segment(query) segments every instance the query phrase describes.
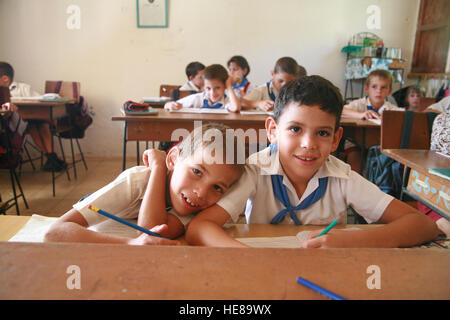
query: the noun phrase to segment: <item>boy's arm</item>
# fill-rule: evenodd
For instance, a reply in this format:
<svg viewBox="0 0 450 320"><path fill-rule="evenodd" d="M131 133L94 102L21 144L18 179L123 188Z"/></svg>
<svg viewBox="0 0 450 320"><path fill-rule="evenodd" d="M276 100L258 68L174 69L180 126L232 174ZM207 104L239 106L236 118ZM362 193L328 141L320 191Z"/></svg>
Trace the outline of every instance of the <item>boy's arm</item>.
<svg viewBox="0 0 450 320"><path fill-rule="evenodd" d="M250 100L242 98L241 101L242 109L258 109L258 108L264 111L270 111L272 110L274 106L274 102L271 100Z"/></svg>
<svg viewBox="0 0 450 320"><path fill-rule="evenodd" d="M230 216L220 205L215 204L196 215L192 221L188 225L185 238L189 245L199 245L219 247L245 247L247 246L234 239L227 234L222 227L228 220Z"/></svg>
<svg viewBox="0 0 450 320"><path fill-rule="evenodd" d="M177 217L168 214L166 210L166 181L167 177L166 156L166 152L154 149L149 149L147 154L149 166L151 167L151 171L139 212L137 225L149 229L155 226L164 224L168 225L168 230L163 233L162 235L169 238L176 238L184 232L184 227Z"/></svg>
<svg viewBox="0 0 450 320"><path fill-rule="evenodd" d="M364 112L360 112L351 108L347 106L344 106L342 112L342 116L358 119L379 119L380 115L372 110L368 110Z"/></svg>
<svg viewBox="0 0 450 320"><path fill-rule="evenodd" d="M228 106L228 110L232 112L239 112L241 109L241 104L240 100L236 95L234 91L232 86L233 84L233 78L230 76L229 76L226 82L226 87L230 98L230 102Z"/></svg>
<svg viewBox="0 0 450 320"><path fill-rule="evenodd" d="M408 247L420 244L438 237L439 231L435 223L430 219L408 205L396 199L393 199L382 214L381 219L386 225L367 230L351 231L333 230L323 236L317 238L313 238L305 242L303 246L307 248L332 247L378 247L382 248L399 247ZM318 231L311 234L311 237L315 237L320 232Z"/></svg>
<svg viewBox="0 0 450 320"><path fill-rule="evenodd" d="M71 209L57 220L49 229L45 235L44 240L47 242L75 242L98 243L114 243L125 244L142 245L146 244L151 245L179 245L178 241L169 240L157 237L150 236L144 233L135 238L128 238L104 234L87 229L88 225L87 221L79 211L75 209ZM163 225L152 228L151 231L158 233L166 232L167 226Z"/></svg>

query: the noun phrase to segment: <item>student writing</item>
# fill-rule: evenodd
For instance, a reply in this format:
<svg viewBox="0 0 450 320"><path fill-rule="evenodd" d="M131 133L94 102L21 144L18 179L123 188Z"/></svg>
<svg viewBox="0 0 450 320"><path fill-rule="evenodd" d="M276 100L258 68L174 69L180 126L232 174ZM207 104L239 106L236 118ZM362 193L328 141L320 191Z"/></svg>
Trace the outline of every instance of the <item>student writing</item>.
<svg viewBox="0 0 450 320"><path fill-rule="evenodd" d="M90 205L102 209L123 219L131 219L138 218L138 225L171 239L176 238L184 233L185 226L196 213L214 204L240 176L244 165L235 161L228 165L224 160L225 152L219 153L228 148L236 151L237 139L225 139L226 127L220 124L208 124L197 128L179 144L171 149L165 157L165 152L154 150L147 154L149 167L141 166L131 168L123 172L112 182L95 192L76 204L53 224L45 236L46 241L71 242L92 242L121 243L138 245L147 244L169 245L178 243L169 240L151 236L144 233L132 239L99 233L85 228L105 220L105 217L88 209ZM211 155L211 147L215 147L218 142L212 139L204 139L203 134L212 133L214 137L223 142L217 150L213 148L215 158L223 161L211 161L207 157Z"/></svg>
<svg viewBox="0 0 450 320"><path fill-rule="evenodd" d="M276 103L273 116L266 119L266 130L271 146L250 156L243 175L239 180L218 203L198 214L191 222L186 232L186 239L190 244L216 246L245 246L226 234L222 226L231 217L234 221L244 209L247 223L275 223L329 225L334 219L346 224L347 206L351 205L368 222L382 221L387 225L368 230L352 231L332 230L325 235L314 238L320 231L311 233L311 238L302 245L309 248L328 247L397 247L410 246L430 240L437 236L438 232L434 223L406 204L381 191L378 187L351 170L349 165L330 155L337 147L343 130L339 125L343 104L342 96L337 88L324 78L317 76L310 76L288 83L281 91Z"/></svg>
<svg viewBox="0 0 450 320"><path fill-rule="evenodd" d="M205 67L202 63L195 61L197 62L192 62L187 65L185 71L186 75L188 79L188 82L187 82L178 89L181 91L191 91L200 92L203 90L204 82L203 78L203 74Z"/></svg>
<svg viewBox="0 0 450 320"><path fill-rule="evenodd" d="M273 70L271 72L271 80L257 87L245 96L241 101L243 109L249 109L258 108L264 111L269 111L273 110L274 103L282 87L291 80L300 78L306 74L306 70L297 64L296 60L290 57L283 57L278 59Z"/></svg>
<svg viewBox="0 0 450 320"><path fill-rule="evenodd" d="M232 112L237 112L241 110L241 105L232 88L232 80L229 76L227 70L222 66L218 64L214 64L205 68L203 76L204 80L204 91L200 93L190 95L176 101L172 101L165 104L164 108L170 110L177 110L183 108L212 108L223 109L225 108Z"/></svg>

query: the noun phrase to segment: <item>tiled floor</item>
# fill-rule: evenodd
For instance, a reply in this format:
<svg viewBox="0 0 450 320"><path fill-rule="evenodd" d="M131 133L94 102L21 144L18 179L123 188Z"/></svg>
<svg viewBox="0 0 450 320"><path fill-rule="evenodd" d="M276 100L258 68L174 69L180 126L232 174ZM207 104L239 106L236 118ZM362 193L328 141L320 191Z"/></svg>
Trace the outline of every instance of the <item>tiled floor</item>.
<svg viewBox="0 0 450 320"><path fill-rule="evenodd" d="M38 170L33 172L31 167L28 163L22 168L22 172L19 178L30 209L26 209L23 200L19 198L19 203L20 215L29 215L36 214L48 216L60 216L70 209L75 202L88 193L95 191L114 179L122 170L122 158L117 158L111 159L87 158L88 171L81 163L77 163L77 179L74 178L73 169L69 170L71 181L68 181L66 174L60 175L56 181L56 194L53 198L52 191L51 173ZM9 172L6 170L0 170L0 194L3 201L10 199L13 195L10 180ZM5 212L10 215L16 215L16 209L15 206ZM136 160L130 159L126 166L129 167L136 165ZM39 161L35 161L36 166Z"/></svg>

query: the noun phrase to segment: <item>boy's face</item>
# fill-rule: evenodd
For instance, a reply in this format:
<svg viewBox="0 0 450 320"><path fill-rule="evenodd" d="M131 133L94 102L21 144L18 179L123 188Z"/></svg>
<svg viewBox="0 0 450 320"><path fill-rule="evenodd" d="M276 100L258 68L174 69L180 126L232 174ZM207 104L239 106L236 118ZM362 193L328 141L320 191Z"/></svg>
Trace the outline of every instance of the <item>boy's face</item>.
<svg viewBox="0 0 450 320"><path fill-rule="evenodd" d="M218 79L206 79L204 80L205 86L204 90L206 94L206 97L211 101L209 102L215 103L221 100L223 97L225 93L225 84Z"/></svg>
<svg viewBox="0 0 450 320"><path fill-rule="evenodd" d="M275 89L279 92L284 85L290 81L295 79L295 77L294 75L283 72L276 73L273 71L271 72L272 78L272 84Z"/></svg>
<svg viewBox="0 0 450 320"><path fill-rule="evenodd" d="M419 111L420 106L421 94L417 92L412 90L408 95L407 100L411 110L418 111Z"/></svg>
<svg viewBox="0 0 450 320"><path fill-rule="evenodd" d="M233 77L234 78L240 78L242 82L243 77L244 79L246 69L244 70L240 67L234 62L230 62L230 63L228 66L229 71L229 75Z"/></svg>
<svg viewBox="0 0 450 320"><path fill-rule="evenodd" d="M183 159L179 157L179 150L176 148L172 148L167 157L167 167L172 171L169 186L169 196L172 207L179 215L186 215L195 213L205 209L216 203L230 186L239 178L240 172L236 166L232 164L209 164L204 161L196 161L195 154ZM204 155L206 156L207 151L203 151Z"/></svg>
<svg viewBox="0 0 450 320"><path fill-rule="evenodd" d="M191 76L189 80L193 82L200 90L201 91L203 90L204 82L203 76L204 72L204 70L199 70L195 76Z"/></svg>
<svg viewBox="0 0 450 320"><path fill-rule="evenodd" d="M279 119L277 124L273 118L269 117L266 121L266 128L270 142L278 144L279 156L280 162L284 171L294 185L297 183L307 183L311 178L315 174L328 158L329 154L337 149L343 131L341 127L335 132L335 126L336 116L322 110L317 106L300 105L297 103L289 102Z"/></svg>
<svg viewBox="0 0 450 320"><path fill-rule="evenodd" d="M386 97L390 94L392 90L390 87L390 79L386 79L377 76L370 79L369 85L365 85L365 91L368 95L370 102L373 107L381 107L386 99Z"/></svg>

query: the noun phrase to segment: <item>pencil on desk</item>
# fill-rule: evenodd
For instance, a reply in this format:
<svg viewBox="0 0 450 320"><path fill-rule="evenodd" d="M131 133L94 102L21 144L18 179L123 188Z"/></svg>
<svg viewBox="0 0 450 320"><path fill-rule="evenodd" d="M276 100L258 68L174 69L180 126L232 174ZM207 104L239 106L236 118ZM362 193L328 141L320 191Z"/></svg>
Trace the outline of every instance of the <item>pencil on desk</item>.
<svg viewBox="0 0 450 320"><path fill-rule="evenodd" d="M89 209L102 215L112 219L118 222L126 225L137 230L145 233L149 235L167 239L169 239L159 234L153 232L149 230L137 225L118 217L111 214L107 212L95 207L91 205L89 205Z"/></svg>
<svg viewBox="0 0 450 320"><path fill-rule="evenodd" d="M347 299L336 294L319 286L319 285L313 283L301 277L298 277L297 280L298 283L303 285L309 288L330 299L335 300L347 300Z"/></svg>
<svg viewBox="0 0 450 320"><path fill-rule="evenodd" d="M325 228L320 234L316 236L316 238L326 234L327 233L337 224L338 224L338 221L335 219L332 223Z"/></svg>

